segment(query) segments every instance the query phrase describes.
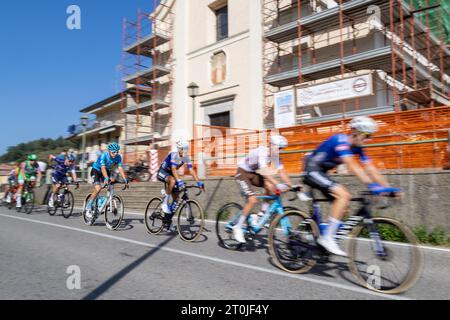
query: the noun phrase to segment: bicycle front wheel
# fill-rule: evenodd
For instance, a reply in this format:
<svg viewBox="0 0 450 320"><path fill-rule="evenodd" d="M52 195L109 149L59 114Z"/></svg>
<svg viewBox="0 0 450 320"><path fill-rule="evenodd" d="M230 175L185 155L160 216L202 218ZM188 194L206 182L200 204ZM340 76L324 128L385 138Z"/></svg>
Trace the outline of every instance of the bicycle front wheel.
<svg viewBox="0 0 450 320"><path fill-rule="evenodd" d="M216 221L216 233L219 241L219 245L227 249L233 250L237 250L242 247L242 243L240 243L234 239L232 230L233 226L237 224L239 218L242 212L243 208L242 206L236 203L230 203L225 205L217 212Z"/></svg>
<svg viewBox="0 0 450 320"><path fill-rule="evenodd" d="M108 229L113 231L117 230L120 226L124 216L124 205L123 201L121 197L117 195L113 195L110 203L106 206L105 211L105 222Z"/></svg>
<svg viewBox="0 0 450 320"><path fill-rule="evenodd" d="M27 214L31 214L34 208L35 196L34 191L29 191L25 194L24 199L24 212Z"/></svg>
<svg viewBox="0 0 450 320"><path fill-rule="evenodd" d="M298 274L307 272L316 264L316 260L314 256L316 245L316 240L319 235L319 230L316 223L306 214L297 210L293 210L284 213L283 215L277 215L271 223L268 234L269 250L270 255L275 265L286 272Z"/></svg>
<svg viewBox="0 0 450 320"><path fill-rule="evenodd" d="M417 244L416 238L409 228L394 219L381 217L372 218L373 223L362 223L356 227L350 235L350 240L348 245L349 263L349 269L362 286L374 291L389 294L398 294L406 291L412 287L420 276L422 270L423 260L422 254Z"/></svg>
<svg viewBox="0 0 450 320"><path fill-rule="evenodd" d="M64 194L64 198L61 204L61 212L64 218L68 219L72 215L74 206L74 197L72 192L69 191Z"/></svg>
<svg viewBox="0 0 450 320"><path fill-rule="evenodd" d="M200 236L203 230L204 226L204 213L202 208L200 204L193 200L187 200L178 210L178 214L177 229L181 239L187 242L193 242L197 240Z"/></svg>
<svg viewBox="0 0 450 320"><path fill-rule="evenodd" d="M47 206L47 210L50 216L54 216L55 215L58 208L57 207L57 202L58 204L57 199L58 201L57 196L58 195L53 195L53 207ZM51 198L51 195L50 196Z"/></svg>
<svg viewBox="0 0 450 320"><path fill-rule="evenodd" d="M151 199L146 208L145 215L145 223L148 233L156 235L162 232L164 226L163 221L164 214L162 210L162 206L163 200L160 198L156 197Z"/></svg>

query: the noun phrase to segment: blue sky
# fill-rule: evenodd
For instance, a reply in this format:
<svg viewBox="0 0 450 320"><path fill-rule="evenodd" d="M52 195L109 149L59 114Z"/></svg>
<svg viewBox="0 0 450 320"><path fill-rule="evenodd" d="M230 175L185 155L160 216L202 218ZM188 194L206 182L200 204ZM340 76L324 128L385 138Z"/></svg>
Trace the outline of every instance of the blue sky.
<svg viewBox="0 0 450 320"><path fill-rule="evenodd" d="M119 1L97 0L29 0L27 1L3 1L0 13L0 108L0 154L4 153L8 146L41 138L54 138L67 135L67 126L79 122L80 109L105 98L120 90L120 73L116 70L121 63L122 35L122 22L124 17L135 21L139 7L149 13L152 9L154 0L123 0ZM66 23L68 6L74 4L81 8L82 30L67 30Z"/></svg>

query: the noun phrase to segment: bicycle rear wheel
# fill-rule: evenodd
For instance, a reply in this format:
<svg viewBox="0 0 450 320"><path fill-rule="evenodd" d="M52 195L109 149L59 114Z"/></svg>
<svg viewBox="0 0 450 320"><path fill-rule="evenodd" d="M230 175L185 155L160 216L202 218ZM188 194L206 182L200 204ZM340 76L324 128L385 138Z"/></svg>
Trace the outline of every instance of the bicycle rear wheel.
<svg viewBox="0 0 450 320"><path fill-rule="evenodd" d="M55 215L58 208L57 206L58 202L58 200L57 195L53 195L53 207L47 206L47 210L50 216L54 216ZM51 195L50 196L51 198Z"/></svg>
<svg viewBox="0 0 450 320"><path fill-rule="evenodd" d="M297 210L292 210L276 216L270 226L268 235L269 247L269 252L273 262L277 266L281 269L290 273L294 273L298 274L308 272L316 263L316 259L314 256L316 245L315 241L319 235L319 230L316 223L306 214Z"/></svg>
<svg viewBox="0 0 450 320"><path fill-rule="evenodd" d="M122 198L118 195L113 195L110 203L106 206L105 211L105 222L108 229L113 231L118 229L119 228L124 216L124 204Z"/></svg>
<svg viewBox="0 0 450 320"><path fill-rule="evenodd" d="M148 233L156 235L162 232L164 226L163 222L164 214L162 210L162 204L163 202L161 198L156 197L151 199L146 208L145 215L145 223Z"/></svg>
<svg viewBox="0 0 450 320"><path fill-rule="evenodd" d="M355 228L351 234L348 246L349 262L349 269L362 286L374 291L389 294L398 294L406 291L412 287L421 275L423 260L422 254L417 244L416 238L409 228L394 219L381 217L372 218L373 223L362 223Z"/></svg>
<svg viewBox="0 0 450 320"><path fill-rule="evenodd" d="M193 200L187 200L178 210L178 214L177 229L181 239L187 242L193 242L197 240L200 236L203 230L204 226L204 213L202 208L200 204Z"/></svg>
<svg viewBox="0 0 450 320"><path fill-rule="evenodd" d="M216 221L216 233L219 241L219 245L227 249L233 250L237 250L241 248L243 244L235 240L233 236L232 227L237 223L240 216L244 207L236 203L230 203L225 205L217 212Z"/></svg>
<svg viewBox="0 0 450 320"><path fill-rule="evenodd" d="M68 192L64 193L63 200L61 204L61 212L63 217L67 219L72 215L74 206L74 197L72 192L70 191L66 191Z"/></svg>
<svg viewBox="0 0 450 320"><path fill-rule="evenodd" d="M88 218L86 214L87 212L87 206L90 200L92 194L88 194L85 199L84 201L82 215L84 223L89 226L92 226L95 222L97 215L96 216L97 206L97 198L95 199L94 200L91 211L92 211L92 218Z"/></svg>

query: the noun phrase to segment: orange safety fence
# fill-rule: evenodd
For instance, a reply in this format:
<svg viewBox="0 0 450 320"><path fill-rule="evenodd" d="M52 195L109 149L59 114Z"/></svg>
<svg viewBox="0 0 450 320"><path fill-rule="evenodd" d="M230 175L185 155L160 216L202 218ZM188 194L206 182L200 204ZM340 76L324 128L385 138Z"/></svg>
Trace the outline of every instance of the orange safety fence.
<svg viewBox="0 0 450 320"><path fill-rule="evenodd" d="M449 146L448 142L450 126L450 107L449 106L375 115L371 116L379 123L379 130L369 143L366 152L377 167L384 170L389 169L409 169L442 168L449 162L448 155ZM242 129L233 129L203 126L195 131L204 138L194 140L191 154L198 161L197 154L203 152L206 163L208 176L229 176L234 174L238 161L251 149L267 142L272 131L261 131ZM300 173L303 166L303 159L306 153L314 149L322 142L332 135L342 132L349 133L348 123L352 118L337 120L279 129L279 133L286 137L289 142L289 147L281 157L282 161L289 173L296 174Z"/></svg>

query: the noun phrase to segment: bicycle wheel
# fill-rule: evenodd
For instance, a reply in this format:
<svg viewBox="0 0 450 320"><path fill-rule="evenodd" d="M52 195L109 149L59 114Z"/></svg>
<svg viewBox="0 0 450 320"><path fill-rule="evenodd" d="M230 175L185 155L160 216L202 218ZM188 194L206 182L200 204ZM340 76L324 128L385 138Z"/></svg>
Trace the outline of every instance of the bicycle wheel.
<svg viewBox="0 0 450 320"><path fill-rule="evenodd" d="M91 197L91 194L88 194L84 200L83 209L82 215L84 223L89 226L92 226L95 222L97 215L96 216L97 206L97 199L94 199L94 201L92 205L92 209L93 215L92 213L92 218L88 218L86 215L87 211L86 209Z"/></svg>
<svg viewBox="0 0 450 320"><path fill-rule="evenodd" d="M193 200L187 200L178 210L177 229L181 239L187 242L193 242L197 240L200 236L203 230L204 226L204 213L202 208L200 204Z"/></svg>
<svg viewBox="0 0 450 320"><path fill-rule="evenodd" d="M26 193L24 197L25 202L24 203L24 212L27 214L31 214L34 208L35 196L34 191L32 190Z"/></svg>
<svg viewBox="0 0 450 320"><path fill-rule="evenodd" d="M237 250L241 248L243 244L235 240L233 236L232 227L236 224L243 209L243 207L236 203L229 203L222 207L218 212L216 218L216 232L220 245L227 249L233 250Z"/></svg>
<svg viewBox="0 0 450 320"><path fill-rule="evenodd" d="M162 206L163 200L160 198L156 197L151 199L146 208L145 215L145 223L148 233L153 234L158 234L162 232L164 226L163 222L164 214L162 210Z"/></svg>
<svg viewBox="0 0 450 320"><path fill-rule="evenodd" d="M374 291L389 294L396 294L404 292L411 288L419 278L421 274L423 263L423 259L421 251L417 244L416 238L409 228L394 219L381 217L372 218L373 223L362 223L356 227L350 235L350 239L348 244L349 264L349 269L362 286Z"/></svg>
<svg viewBox="0 0 450 320"><path fill-rule="evenodd" d="M61 212L63 217L67 219L72 215L74 206L74 197L72 192L70 191L68 191L64 193L63 198L61 205Z"/></svg>
<svg viewBox="0 0 450 320"><path fill-rule="evenodd" d="M269 252L273 262L277 266L281 269L290 273L294 273L298 274L308 272L316 263L316 259L314 256L316 245L315 241L319 235L319 230L316 223L306 214L297 210L293 210L284 213L283 215L277 215L273 220L270 226L268 235L269 247Z"/></svg>
<svg viewBox="0 0 450 320"><path fill-rule="evenodd" d="M106 206L105 211L105 222L108 229L113 231L118 229L119 228L124 216L124 204L122 198L118 195L113 195L110 203Z"/></svg>
<svg viewBox="0 0 450 320"><path fill-rule="evenodd" d="M58 199L57 195L53 195L53 204L54 204L53 208L48 205L47 208L47 210L50 216L54 216L55 215L58 208Z"/></svg>

